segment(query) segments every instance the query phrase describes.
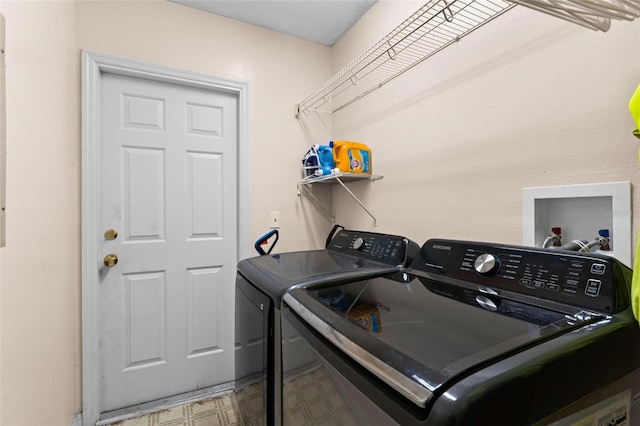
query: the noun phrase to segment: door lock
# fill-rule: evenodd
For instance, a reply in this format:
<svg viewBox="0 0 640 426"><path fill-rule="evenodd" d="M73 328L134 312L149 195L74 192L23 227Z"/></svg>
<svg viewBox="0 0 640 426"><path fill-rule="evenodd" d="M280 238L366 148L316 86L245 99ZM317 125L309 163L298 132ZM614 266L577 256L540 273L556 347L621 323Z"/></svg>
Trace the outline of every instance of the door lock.
<svg viewBox="0 0 640 426"><path fill-rule="evenodd" d="M104 258L104 265L110 268L114 266L118 263L118 259L117 255L113 254L107 254Z"/></svg>
<svg viewBox="0 0 640 426"><path fill-rule="evenodd" d="M118 234L116 230L114 229L109 229L104 232L104 238L107 240L114 240L117 238Z"/></svg>

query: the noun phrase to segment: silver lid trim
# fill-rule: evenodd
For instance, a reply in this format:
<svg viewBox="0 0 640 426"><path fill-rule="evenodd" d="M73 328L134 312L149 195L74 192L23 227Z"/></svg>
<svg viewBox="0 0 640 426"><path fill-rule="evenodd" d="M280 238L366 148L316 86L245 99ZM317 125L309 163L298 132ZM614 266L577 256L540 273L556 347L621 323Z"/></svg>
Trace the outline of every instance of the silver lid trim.
<svg viewBox="0 0 640 426"><path fill-rule="evenodd" d="M433 395L432 391L417 383L375 356L353 342L303 306L297 299L289 293L284 295L283 300L288 305L309 324L322 335L350 357L411 401L420 407L425 407L427 403Z"/></svg>

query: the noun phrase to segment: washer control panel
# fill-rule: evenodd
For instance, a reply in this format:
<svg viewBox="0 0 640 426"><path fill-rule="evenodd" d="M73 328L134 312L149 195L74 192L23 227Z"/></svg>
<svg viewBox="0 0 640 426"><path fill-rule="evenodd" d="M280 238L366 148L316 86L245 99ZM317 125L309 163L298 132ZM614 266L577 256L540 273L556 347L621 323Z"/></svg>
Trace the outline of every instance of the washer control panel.
<svg viewBox="0 0 640 426"><path fill-rule="evenodd" d="M327 249L331 251L339 252L353 255L359 257L381 262L395 266L407 266L413 259L419 249L418 245L404 237L399 236L359 231L354 231L342 230L331 240Z"/></svg>
<svg viewBox="0 0 640 426"><path fill-rule="evenodd" d="M425 243L409 269L416 274L445 280L449 279L462 285L476 286L482 293L494 290L496 295L503 293L504 297L515 294L538 299L543 299L609 314L615 313L628 307L628 290L631 277L631 270L611 257L589 253L580 253L537 248L501 245L450 240L433 239Z"/></svg>

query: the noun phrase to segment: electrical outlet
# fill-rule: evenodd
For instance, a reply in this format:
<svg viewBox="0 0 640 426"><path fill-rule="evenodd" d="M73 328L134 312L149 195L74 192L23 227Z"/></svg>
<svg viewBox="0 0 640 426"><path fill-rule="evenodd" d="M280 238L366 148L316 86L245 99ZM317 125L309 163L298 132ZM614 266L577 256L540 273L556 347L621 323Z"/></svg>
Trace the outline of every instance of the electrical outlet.
<svg viewBox="0 0 640 426"><path fill-rule="evenodd" d="M273 229L280 228L280 212L278 211L271 211L270 214L270 228Z"/></svg>

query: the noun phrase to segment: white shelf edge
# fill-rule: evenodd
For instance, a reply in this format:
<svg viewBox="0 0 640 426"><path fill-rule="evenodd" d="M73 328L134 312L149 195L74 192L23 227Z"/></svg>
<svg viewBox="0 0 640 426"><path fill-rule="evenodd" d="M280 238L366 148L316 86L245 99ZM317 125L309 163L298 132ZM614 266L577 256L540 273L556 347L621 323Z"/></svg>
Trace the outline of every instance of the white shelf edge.
<svg viewBox="0 0 640 426"><path fill-rule="evenodd" d="M307 177L301 180L299 183L304 185L318 183L336 184L338 178L346 182L361 180L369 180L373 181L383 179L384 176L380 175L360 173L340 172L338 173L316 177Z"/></svg>

